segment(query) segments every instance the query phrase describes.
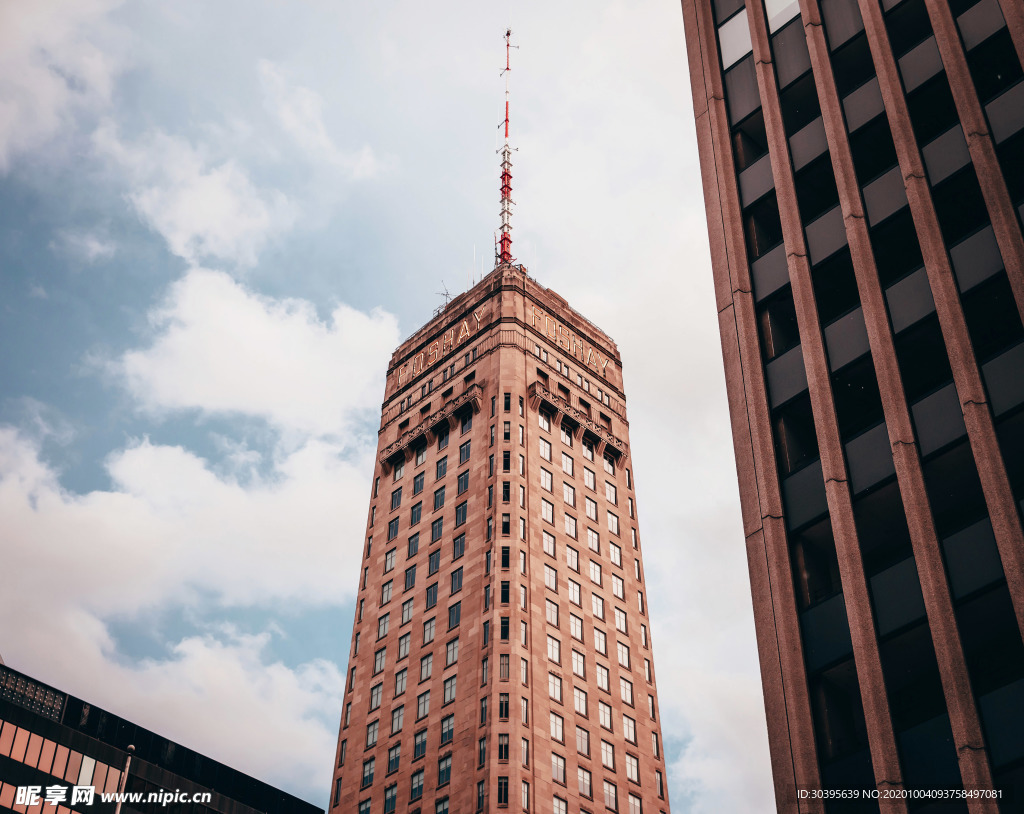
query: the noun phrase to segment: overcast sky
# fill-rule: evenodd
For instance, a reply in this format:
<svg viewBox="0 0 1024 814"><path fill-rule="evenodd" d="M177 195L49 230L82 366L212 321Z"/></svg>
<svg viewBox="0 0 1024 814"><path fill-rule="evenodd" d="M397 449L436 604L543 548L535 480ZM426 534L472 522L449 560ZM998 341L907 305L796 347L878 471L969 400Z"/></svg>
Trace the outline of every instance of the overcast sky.
<svg viewBox="0 0 1024 814"><path fill-rule="evenodd" d="M763 812L772 805L766 736L679 6L673 2L357 3L334 0L0 0L0 495L0 653L9 665L323 806L327 801L385 368L394 346L429 318L443 288L455 294L493 266L493 235L498 223L497 128L503 116L504 27L513 27L514 253L540 283L553 288L618 341L624 367L671 800L675 812Z"/></svg>

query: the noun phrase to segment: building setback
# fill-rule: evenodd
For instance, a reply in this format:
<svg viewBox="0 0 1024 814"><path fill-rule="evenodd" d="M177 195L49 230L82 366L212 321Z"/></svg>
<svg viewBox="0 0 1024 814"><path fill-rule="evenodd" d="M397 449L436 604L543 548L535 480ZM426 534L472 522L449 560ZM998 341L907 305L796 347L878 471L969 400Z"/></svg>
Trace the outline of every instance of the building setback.
<svg viewBox="0 0 1024 814"><path fill-rule="evenodd" d="M1024 248L1020 220L1024 194L1024 5L1014 0L688 0L682 4L778 809L782 811L1020 811L1024 803L1024 541L1020 519L1024 485ZM799 798L796 789L1003 789L1003 798L947 802L900 798L842 803Z"/></svg>
<svg viewBox="0 0 1024 814"><path fill-rule="evenodd" d="M330 809L355 814L390 812L445 814L506 810L561 814L612 810L631 814L669 812L620 357L612 339L527 275L522 265L501 264L470 290L457 297L395 351L389 366L364 547Z"/></svg>
<svg viewBox="0 0 1024 814"><path fill-rule="evenodd" d="M202 755L135 724L0 664L0 811L36 814L69 814L73 811L106 814L115 810L114 803L101 803L99 795L118 791L130 745L134 748L124 788L127 794L157 795L152 802L123 803L122 814L163 811L185 814L319 814L322 810L270 785ZM93 802L72 804L73 786L92 786L95 794ZM18 802L18 787L36 787L40 801L32 807ZM45 803L46 787L62 786L65 796L62 804ZM193 802L195 796L209 794L209 802ZM173 798L167 795L176 792L186 795ZM173 799L189 802L161 802Z"/></svg>

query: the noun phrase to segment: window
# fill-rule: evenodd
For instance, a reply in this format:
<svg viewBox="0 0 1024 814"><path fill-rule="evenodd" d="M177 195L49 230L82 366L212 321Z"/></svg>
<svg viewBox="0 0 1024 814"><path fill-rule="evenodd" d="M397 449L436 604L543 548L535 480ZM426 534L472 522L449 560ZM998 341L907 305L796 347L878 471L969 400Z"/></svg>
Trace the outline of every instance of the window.
<svg viewBox="0 0 1024 814"><path fill-rule="evenodd" d="M379 721L375 721L367 725L366 736L366 747L368 748L374 746L377 742L379 726Z"/></svg>
<svg viewBox="0 0 1024 814"><path fill-rule="evenodd" d="M395 679L395 689L394 693L395 697L402 695L406 691L407 677L407 669L403 669L396 674Z"/></svg>
<svg viewBox="0 0 1024 814"><path fill-rule="evenodd" d="M639 762L636 756L626 754L625 760L626 764L626 771L628 779L639 784Z"/></svg>
<svg viewBox="0 0 1024 814"><path fill-rule="evenodd" d="M464 501L457 505L455 511L455 526L457 527L466 523L467 515L467 508L468 502Z"/></svg>
<svg viewBox="0 0 1024 814"><path fill-rule="evenodd" d="M519 551L520 572L525 575L527 573L526 562L526 551Z"/></svg>
<svg viewBox="0 0 1024 814"><path fill-rule="evenodd" d="M592 560L589 563L589 568L590 578L592 582L599 586L602 585L602 572L600 564Z"/></svg>
<svg viewBox="0 0 1024 814"><path fill-rule="evenodd" d="M569 627L571 637L579 641L583 641L583 624L582 619L574 614L570 614L570 623Z"/></svg>
<svg viewBox="0 0 1024 814"><path fill-rule="evenodd" d="M383 671L385 664L386 648L381 648L375 652L374 663L374 675L382 671Z"/></svg>
<svg viewBox="0 0 1024 814"><path fill-rule="evenodd" d="M581 795L587 798L592 798L592 777L591 772L579 766L578 771L578 788Z"/></svg>
<svg viewBox="0 0 1024 814"><path fill-rule="evenodd" d="M608 529L612 534L619 535L619 524L618 517L611 512L607 512L608 524Z"/></svg>
<svg viewBox="0 0 1024 814"><path fill-rule="evenodd" d="M619 665L627 669L630 669L630 658L628 645L620 641L617 644L617 653Z"/></svg>
<svg viewBox="0 0 1024 814"><path fill-rule="evenodd" d="M438 583L435 582L427 587L426 594L425 608L430 609L436 606L438 597Z"/></svg>
<svg viewBox="0 0 1024 814"><path fill-rule="evenodd" d="M410 511L410 525L415 525L420 522L422 513L422 500L413 505ZM418 535L417 537L417 544L418 542Z"/></svg>
<svg viewBox="0 0 1024 814"><path fill-rule="evenodd" d="M421 657L420 670L420 682L424 681L430 678L432 674L432 662L433 654L427 654Z"/></svg>
<svg viewBox="0 0 1024 814"><path fill-rule="evenodd" d="M594 616L602 620L605 618L604 603L604 599L596 594L592 594L592 609Z"/></svg>
<svg viewBox="0 0 1024 814"><path fill-rule="evenodd" d="M400 742L391 747L388 752L388 764L387 771L389 774L395 771L399 768L400 758Z"/></svg>
<svg viewBox="0 0 1024 814"><path fill-rule="evenodd" d="M423 645L433 642L435 629L435 619L431 619L424 622L423 629L424 630L423 637Z"/></svg>
<svg viewBox="0 0 1024 814"><path fill-rule="evenodd" d="M509 641L510 619L506 616L500 617L500 641Z"/></svg>
<svg viewBox="0 0 1024 814"><path fill-rule="evenodd" d="M574 604L581 607L581 586L571 579L568 580L569 592L569 600Z"/></svg>
<svg viewBox="0 0 1024 814"><path fill-rule="evenodd" d="M499 720L508 720L509 714L509 693L501 693L499 696Z"/></svg>
<svg viewBox="0 0 1024 814"><path fill-rule="evenodd" d="M563 482L563 501L570 506L575 506L576 504L575 489L567 483Z"/></svg>
<svg viewBox="0 0 1024 814"><path fill-rule="evenodd" d="M554 510L554 504L542 498L542 519L547 522L553 524Z"/></svg>
<svg viewBox="0 0 1024 814"><path fill-rule="evenodd" d="M615 468L613 460L606 454L603 459L603 464L605 472L610 475L614 476L615 472Z"/></svg>
<svg viewBox="0 0 1024 814"><path fill-rule="evenodd" d="M414 476L413 487L413 494L414 496L422 492L424 487L425 473L421 472Z"/></svg>
<svg viewBox="0 0 1024 814"><path fill-rule="evenodd" d="M438 759L438 786L444 785L450 782L452 759L450 755Z"/></svg>
<svg viewBox="0 0 1024 814"><path fill-rule="evenodd" d="M410 793L410 800L418 800L423 795L424 775L424 770L420 769L411 776ZM422 742L424 753L426 742L426 732L419 733L423 736ZM419 744L419 739L417 741L417 748ZM417 740L421 736L417 735ZM420 754L416 756L422 756L422 752Z"/></svg>
<svg viewBox="0 0 1024 814"><path fill-rule="evenodd" d="M449 814L449 799L446 797L435 802L435 814Z"/></svg>
<svg viewBox="0 0 1024 814"><path fill-rule="evenodd" d="M346 755L347 749L347 740L342 740L340 745L339 754L338 767L344 766L345 762Z"/></svg>
<svg viewBox="0 0 1024 814"><path fill-rule="evenodd" d="M547 648L548 658L555 663L560 663L560 641L552 636L547 636Z"/></svg>
<svg viewBox="0 0 1024 814"><path fill-rule="evenodd" d="M466 470L458 474L457 483L457 494L461 495L467 491L469 486L469 470Z"/></svg>
<svg viewBox="0 0 1024 814"><path fill-rule="evenodd" d="M554 535L545 530L546 531L542 531L543 549L545 554L552 557L556 556L556 544Z"/></svg>
<svg viewBox="0 0 1024 814"><path fill-rule="evenodd" d="M434 491L433 506L434 511L444 507L445 497L445 487L443 486Z"/></svg>
<svg viewBox="0 0 1024 814"><path fill-rule="evenodd" d="M572 654L572 670L574 674L582 678L586 678L585 663L585 656L581 653L573 649Z"/></svg>
<svg viewBox="0 0 1024 814"><path fill-rule="evenodd" d="M609 674L608 668L600 664L596 664L597 683L599 688L607 692L610 691Z"/></svg>
<svg viewBox="0 0 1024 814"><path fill-rule="evenodd" d="M458 657L459 641L457 637L448 642L446 646L446 667L456 663Z"/></svg>
<svg viewBox="0 0 1024 814"><path fill-rule="evenodd" d="M525 518L521 517L518 519L519 531L519 535L520 539L525 540L526 538L526 522Z"/></svg>
<svg viewBox="0 0 1024 814"><path fill-rule="evenodd" d="M607 501L613 504L617 504L617 489L615 485L608 481L605 481L605 492Z"/></svg>
<svg viewBox="0 0 1024 814"><path fill-rule="evenodd" d="M480 699L480 724L482 725L486 723L487 719L487 714L488 700L487 696Z"/></svg>
<svg viewBox="0 0 1024 814"><path fill-rule="evenodd" d="M627 616L626 612L619 608L615 608L614 612L616 629L623 633L628 633Z"/></svg>
<svg viewBox="0 0 1024 814"><path fill-rule="evenodd" d="M502 472L511 472L511 452L507 450L502 452Z"/></svg>
<svg viewBox="0 0 1024 814"><path fill-rule="evenodd" d="M529 672L529 661L525 658L521 658L521 682L524 686L528 684Z"/></svg>
<svg viewBox="0 0 1024 814"><path fill-rule="evenodd" d="M523 725L529 725L529 703L526 697L521 697L521 720Z"/></svg>
<svg viewBox="0 0 1024 814"><path fill-rule="evenodd" d="M545 564L545 584L548 589L555 591L557 591L557 571L549 565Z"/></svg>
<svg viewBox="0 0 1024 814"><path fill-rule="evenodd" d="M402 478L404 474L404 460L396 463L394 469L393 480L396 481Z"/></svg>
<svg viewBox="0 0 1024 814"><path fill-rule="evenodd" d="M568 810L566 801L556 796L553 801L553 814L567 814Z"/></svg>
<svg viewBox="0 0 1024 814"><path fill-rule="evenodd" d="M399 518L395 517L389 521L388 528L388 534L387 538L389 541L394 539L398 536L399 528Z"/></svg>
<svg viewBox="0 0 1024 814"><path fill-rule="evenodd" d="M551 444L545 438L539 438L539 449L540 455L544 460L551 461Z"/></svg>
<svg viewBox="0 0 1024 814"><path fill-rule="evenodd" d="M540 428L546 431L550 431L550 420L547 414L543 411L538 411L538 421Z"/></svg>
<svg viewBox="0 0 1024 814"><path fill-rule="evenodd" d="M487 739L486 737L478 739L478 765L482 767L486 762L486 753Z"/></svg>
<svg viewBox="0 0 1024 814"><path fill-rule="evenodd" d="M459 465L466 463L469 460L471 451L471 441L467 441L461 445L459 451Z"/></svg>
<svg viewBox="0 0 1024 814"><path fill-rule="evenodd" d="M448 445L450 429L446 422L442 422L437 431L438 443L438 450L445 449Z"/></svg>
<svg viewBox="0 0 1024 814"><path fill-rule="evenodd" d="M571 428L564 424L560 425L560 437L563 444L570 447L573 445L573 440Z"/></svg>
<svg viewBox="0 0 1024 814"><path fill-rule="evenodd" d="M644 670L645 678L648 683L652 683L652 669L650 660L644 658Z"/></svg>
<svg viewBox="0 0 1024 814"><path fill-rule="evenodd" d="M549 673L549 697L554 700L560 703L562 702L562 681L560 677L552 673Z"/></svg>
<svg viewBox="0 0 1024 814"><path fill-rule="evenodd" d="M572 538L577 538L577 523L576 518L566 513L564 517L564 530L567 535Z"/></svg>
<svg viewBox="0 0 1024 814"><path fill-rule="evenodd" d="M431 576L439 570L440 562L440 551L437 550L430 553L428 559L428 576Z"/></svg>
<svg viewBox="0 0 1024 814"><path fill-rule="evenodd" d="M449 621L448 622L448 629L451 630L459 625L461 616L461 602L456 602L455 604L449 607L448 612Z"/></svg>
<svg viewBox="0 0 1024 814"><path fill-rule="evenodd" d="M624 582L622 578L613 574L612 577L612 588L614 596L620 599L624 599Z"/></svg>
<svg viewBox="0 0 1024 814"><path fill-rule="evenodd" d="M369 707L371 712L379 708L381 703L383 684L376 684L371 689Z"/></svg>
<svg viewBox="0 0 1024 814"><path fill-rule="evenodd" d="M511 440L511 422L505 421L503 424L503 441L508 442Z"/></svg>
<svg viewBox="0 0 1024 814"><path fill-rule="evenodd" d="M460 567L451 573L451 588L450 593L453 594L461 590L463 579L463 569Z"/></svg>
<svg viewBox="0 0 1024 814"><path fill-rule="evenodd" d="M472 428L472 419L473 415L471 411L470 412L466 412L461 416L460 423L460 431L462 435Z"/></svg>
<svg viewBox="0 0 1024 814"><path fill-rule="evenodd" d="M416 733L414 739L414 751L413 758L415 759L423 757L426 753L427 739L427 730L425 729Z"/></svg>
<svg viewBox="0 0 1024 814"><path fill-rule="evenodd" d="M642 799L631 793L628 796L628 814L642 814Z"/></svg>
<svg viewBox="0 0 1024 814"><path fill-rule="evenodd" d="M647 648L648 646L648 638L646 625L641 624L641 640L644 647Z"/></svg>
<svg viewBox="0 0 1024 814"><path fill-rule="evenodd" d="M497 793L497 801L499 806L508 806L508 776L498 776Z"/></svg>
<svg viewBox="0 0 1024 814"><path fill-rule="evenodd" d="M404 590L411 590L415 585L416 566L413 565L406 569L404 579ZM407 605L411 609L411 601L407 601L403 605L402 622L404 623L408 621L405 610Z"/></svg>
<svg viewBox="0 0 1024 814"><path fill-rule="evenodd" d="M599 721L601 726L610 731L612 728L612 707L601 701L598 702L599 710Z"/></svg>
<svg viewBox="0 0 1024 814"><path fill-rule="evenodd" d="M550 712L550 735L552 739L560 743L564 742L563 726L564 722L563 717L553 712Z"/></svg>
<svg viewBox="0 0 1024 814"><path fill-rule="evenodd" d="M443 684L443 704L448 704L454 702L456 695L456 681L457 677L453 675L445 680Z"/></svg>
<svg viewBox="0 0 1024 814"><path fill-rule="evenodd" d="M588 715L588 697L586 691L576 687L574 687L574 708L577 713L585 717Z"/></svg>
<svg viewBox="0 0 1024 814"><path fill-rule="evenodd" d="M598 532L591 528L588 528L587 533L589 548L597 553L600 553L600 540Z"/></svg>
<svg viewBox="0 0 1024 814"><path fill-rule="evenodd" d="M527 589L525 585L519 586L520 598L520 605L521 609L526 610L527 608Z"/></svg>
<svg viewBox="0 0 1024 814"><path fill-rule="evenodd" d="M488 681L489 658L484 657L481 662L481 684L486 685ZM486 626L490 623L485 621L485 631L487 630ZM486 638L483 644L487 644ZM482 719L481 723L483 723Z"/></svg>
<svg viewBox="0 0 1024 814"><path fill-rule="evenodd" d="M556 754L552 754L552 778L554 782L564 785L565 783L565 762L564 758Z"/></svg>
<svg viewBox="0 0 1024 814"><path fill-rule="evenodd" d="M562 469L564 473L570 476L570 477L574 475L574 463L572 457L566 453L562 453L561 458Z"/></svg>
<svg viewBox="0 0 1024 814"><path fill-rule="evenodd" d="M509 536L510 532L510 514L506 513L501 515L501 532L502 536Z"/></svg>
<svg viewBox="0 0 1024 814"><path fill-rule="evenodd" d="M380 605L383 605L387 603L391 600L393 583L393 580L389 580L382 585ZM387 632L385 623L385 633Z"/></svg>
<svg viewBox="0 0 1024 814"><path fill-rule="evenodd" d="M589 497L585 497L585 513L587 518L593 521L597 520L597 502Z"/></svg>
<svg viewBox="0 0 1024 814"><path fill-rule="evenodd" d="M390 507L392 511L396 509L401 505L402 489L403 488L399 487L393 491L391 497L391 507Z"/></svg>
<svg viewBox="0 0 1024 814"><path fill-rule="evenodd" d="M609 555L611 560L614 565L621 567L622 565L621 552L621 548L617 545L613 543L609 543ZM639 560L634 561L639 566ZM639 579L639 574L636 575Z"/></svg>
<svg viewBox="0 0 1024 814"><path fill-rule="evenodd" d="M430 691L428 690L417 697L417 719L421 719L427 716L429 712Z"/></svg>
<svg viewBox="0 0 1024 814"><path fill-rule="evenodd" d="M542 467L540 468L540 482L542 488L549 492L553 491L553 484L552 473Z"/></svg>
<svg viewBox="0 0 1024 814"><path fill-rule="evenodd" d="M559 625L559 607L557 603L549 599L546 599L546 618L547 622L557 628Z"/></svg>
<svg viewBox="0 0 1024 814"><path fill-rule="evenodd" d="M370 814L371 810L371 800L367 799L362 801L359 803L358 814Z"/></svg>
<svg viewBox="0 0 1024 814"><path fill-rule="evenodd" d="M584 466L584 482L586 487L592 490L596 490L596 480L595 473L590 469Z"/></svg>
<svg viewBox="0 0 1024 814"><path fill-rule="evenodd" d="M525 456L521 454L519 456L519 474L524 477L526 473Z"/></svg>
<svg viewBox="0 0 1024 814"><path fill-rule="evenodd" d="M566 548L566 557L567 565L573 570L577 572L579 571L579 559L577 550L568 545Z"/></svg>
<svg viewBox="0 0 1024 814"><path fill-rule="evenodd" d="M614 746L606 741L602 740L601 743L601 755L602 765L610 770L615 771L615 767Z"/></svg>
<svg viewBox="0 0 1024 814"><path fill-rule="evenodd" d="M588 756L590 755L590 743L589 732L585 729L577 725L576 730L576 737L577 751L581 754Z"/></svg>
<svg viewBox="0 0 1024 814"><path fill-rule="evenodd" d="M431 527L431 543L438 541L442 537L443 531L443 518L439 517L432 522Z"/></svg>
<svg viewBox="0 0 1024 814"><path fill-rule="evenodd" d="M605 807L613 811L618 811L618 805L617 788L614 783L607 780L603 780Z"/></svg>
<svg viewBox="0 0 1024 814"><path fill-rule="evenodd" d="M425 462L426 456L426 446L421 446L416 449L415 454L415 466L420 466Z"/></svg>
<svg viewBox="0 0 1024 814"><path fill-rule="evenodd" d="M371 757L363 763L361 786L364 788L369 785L372 784L374 776L375 758Z"/></svg>

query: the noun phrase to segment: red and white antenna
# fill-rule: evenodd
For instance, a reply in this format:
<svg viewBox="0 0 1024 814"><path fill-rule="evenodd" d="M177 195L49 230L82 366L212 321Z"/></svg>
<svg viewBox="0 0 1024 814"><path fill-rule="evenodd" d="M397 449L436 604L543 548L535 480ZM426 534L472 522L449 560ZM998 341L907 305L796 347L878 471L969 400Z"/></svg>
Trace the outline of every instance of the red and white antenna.
<svg viewBox="0 0 1024 814"><path fill-rule="evenodd" d="M508 27L505 34L506 44L506 67L501 73L505 78L505 99L504 144L499 152L501 156L501 208L500 212L501 226L496 242L496 259L498 264L511 264L513 260L511 253L511 208L514 203L511 199L511 148L509 144L509 95L510 51L512 47L510 41L512 30Z"/></svg>

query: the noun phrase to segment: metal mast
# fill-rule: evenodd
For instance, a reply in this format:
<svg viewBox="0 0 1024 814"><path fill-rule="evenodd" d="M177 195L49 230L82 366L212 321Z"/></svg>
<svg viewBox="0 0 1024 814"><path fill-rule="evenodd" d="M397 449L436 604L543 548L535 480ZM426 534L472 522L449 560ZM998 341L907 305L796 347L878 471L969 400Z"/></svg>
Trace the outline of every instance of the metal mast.
<svg viewBox="0 0 1024 814"><path fill-rule="evenodd" d="M511 149L509 143L509 89L508 82L510 70L510 49L518 46L510 46L511 31L510 27L505 33L506 45L506 67L501 73L505 78L505 99L504 144L500 151L501 159L501 204L500 217L501 221L500 234L497 241L497 264L511 264L513 260L511 253L511 208L514 203L511 199Z"/></svg>

